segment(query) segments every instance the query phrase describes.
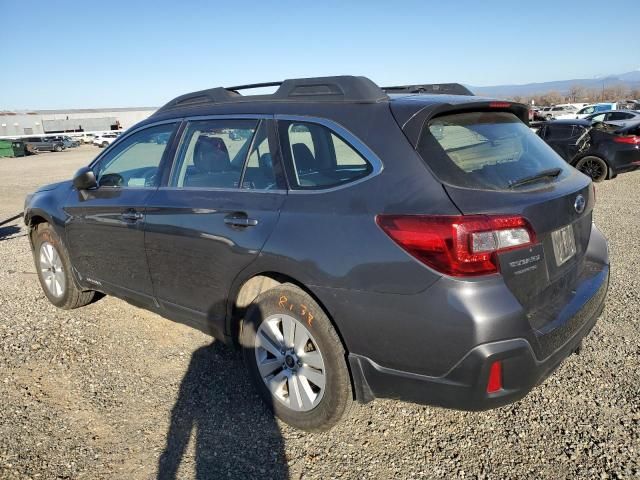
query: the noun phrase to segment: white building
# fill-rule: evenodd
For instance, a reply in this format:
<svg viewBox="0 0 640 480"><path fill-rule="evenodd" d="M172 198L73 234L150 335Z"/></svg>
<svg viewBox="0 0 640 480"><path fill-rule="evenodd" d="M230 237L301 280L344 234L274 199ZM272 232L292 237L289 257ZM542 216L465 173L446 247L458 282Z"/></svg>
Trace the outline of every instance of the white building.
<svg viewBox="0 0 640 480"><path fill-rule="evenodd" d="M16 137L28 135L51 134L79 131L89 132L121 129L125 130L148 117L155 112L158 108L144 107L138 108L85 109L24 111L20 112L8 111L0 111L0 137Z"/></svg>

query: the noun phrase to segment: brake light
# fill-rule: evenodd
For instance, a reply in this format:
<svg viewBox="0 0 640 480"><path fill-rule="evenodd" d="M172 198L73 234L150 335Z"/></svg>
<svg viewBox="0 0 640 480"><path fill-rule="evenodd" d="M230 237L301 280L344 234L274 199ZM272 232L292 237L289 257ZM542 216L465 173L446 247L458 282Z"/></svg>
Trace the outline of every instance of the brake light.
<svg viewBox="0 0 640 480"><path fill-rule="evenodd" d="M507 108L511 107L512 104L509 102L490 102L489 105L490 108Z"/></svg>
<svg viewBox="0 0 640 480"><path fill-rule="evenodd" d="M487 393L495 393L503 388L502 383L502 361L495 361L491 366L488 380L487 385Z"/></svg>
<svg viewBox="0 0 640 480"><path fill-rule="evenodd" d="M635 135L632 135L628 136L615 136L614 138L614 142L623 144L640 145L640 136Z"/></svg>
<svg viewBox="0 0 640 480"><path fill-rule="evenodd" d="M407 252L430 267L444 274L455 276L473 276L497 273L499 269L497 254L504 251L528 246L535 243L535 233L527 220L522 216L502 215L489 216L481 215L438 216L416 215L378 215L375 220L385 233Z"/></svg>

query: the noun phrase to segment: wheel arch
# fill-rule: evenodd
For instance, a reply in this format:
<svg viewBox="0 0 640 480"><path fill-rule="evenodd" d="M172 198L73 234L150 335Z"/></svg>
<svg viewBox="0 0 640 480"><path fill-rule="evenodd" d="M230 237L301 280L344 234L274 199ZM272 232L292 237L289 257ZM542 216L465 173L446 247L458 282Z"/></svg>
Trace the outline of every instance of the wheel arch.
<svg viewBox="0 0 640 480"><path fill-rule="evenodd" d="M231 291L227 305L227 321L225 331L234 343L237 343L242 319L247 308L257 296L266 291L284 284L291 284L296 286L305 292L315 301L328 317L337 333L341 341L346 352L348 353L348 348L340 330L326 304L314 291L302 282L292 276L275 271L261 271L253 274L241 279L237 279Z"/></svg>
<svg viewBox="0 0 640 480"><path fill-rule="evenodd" d="M592 157L597 158L605 162L607 166L607 174L606 179L610 179L615 178L617 174L610 161L606 157L606 156L601 154L588 152L587 153L580 155L576 157L572 160L571 165L575 168L580 160L587 157Z"/></svg>
<svg viewBox="0 0 640 480"><path fill-rule="evenodd" d="M30 241L33 246L32 233L37 226L44 223L48 223L53 225L52 219L44 212L38 209L39 210L27 211L24 217L24 222L28 229L29 234L28 235Z"/></svg>

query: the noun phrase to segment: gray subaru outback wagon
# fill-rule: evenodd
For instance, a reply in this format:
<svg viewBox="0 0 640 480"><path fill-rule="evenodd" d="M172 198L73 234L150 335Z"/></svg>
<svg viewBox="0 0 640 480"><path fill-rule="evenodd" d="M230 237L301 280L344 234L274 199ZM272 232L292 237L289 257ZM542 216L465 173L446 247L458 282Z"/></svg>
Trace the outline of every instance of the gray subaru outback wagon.
<svg viewBox="0 0 640 480"><path fill-rule="evenodd" d="M386 397L464 410L483 410L516 401L545 379L568 355L577 350L603 309L609 279L608 243L592 221L595 192L589 179L570 166L529 129L526 105L477 97L458 84L421 85L380 88L367 78L345 76L288 80L280 83L209 89L178 97L125 133L71 180L43 187L27 198L24 215L43 292L54 305L68 309L87 305L98 291L116 296L177 321L188 323L240 348L258 393L283 421L305 430L326 430L339 421L354 402ZM279 87L272 95L241 95L247 87Z"/></svg>

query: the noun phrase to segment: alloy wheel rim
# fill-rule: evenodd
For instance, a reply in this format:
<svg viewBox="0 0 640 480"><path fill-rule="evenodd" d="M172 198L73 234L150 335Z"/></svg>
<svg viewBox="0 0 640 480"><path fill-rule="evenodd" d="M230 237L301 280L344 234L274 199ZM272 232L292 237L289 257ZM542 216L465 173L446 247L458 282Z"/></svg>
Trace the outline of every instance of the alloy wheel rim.
<svg viewBox="0 0 640 480"><path fill-rule="evenodd" d="M288 315L277 314L269 317L260 324L255 339L255 356L260 377L276 400L292 410L303 412L310 411L320 403L324 395L326 382L326 371L322 355L315 339L303 323Z"/></svg>
<svg viewBox="0 0 640 480"><path fill-rule="evenodd" d="M582 171L589 176L594 179L602 177L603 172L602 167L599 162L592 160L588 160L584 165Z"/></svg>
<svg viewBox="0 0 640 480"><path fill-rule="evenodd" d="M48 242L43 242L40 247L39 264L41 277L49 293L58 298L64 295L66 287L66 280L62 260L54 246Z"/></svg>

